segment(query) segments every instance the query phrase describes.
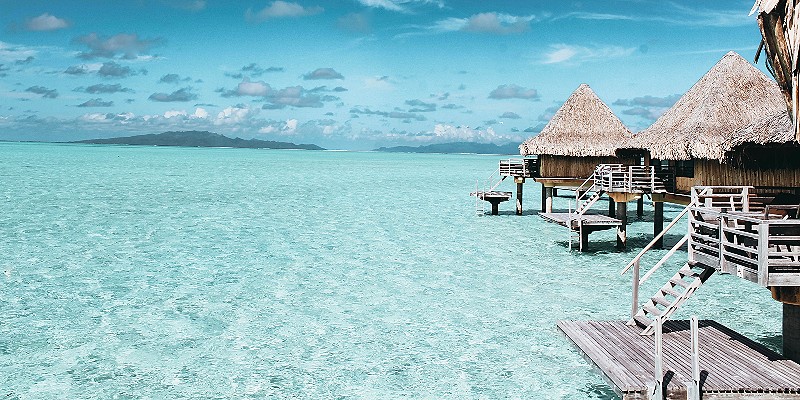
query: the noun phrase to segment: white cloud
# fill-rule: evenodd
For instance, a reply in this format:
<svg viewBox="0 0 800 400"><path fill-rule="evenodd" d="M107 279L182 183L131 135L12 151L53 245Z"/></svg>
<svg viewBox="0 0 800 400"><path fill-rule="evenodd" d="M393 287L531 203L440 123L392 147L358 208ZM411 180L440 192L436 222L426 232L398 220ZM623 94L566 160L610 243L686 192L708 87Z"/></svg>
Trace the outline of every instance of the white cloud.
<svg viewBox="0 0 800 400"><path fill-rule="evenodd" d="M515 16L507 14L494 12L488 12L474 15L468 18L450 18L438 21L430 30L441 32L463 31L468 32L500 34L511 34L524 32L530 28L530 22L535 20L535 16Z"/></svg>
<svg viewBox="0 0 800 400"><path fill-rule="evenodd" d="M198 107L195 111L192 117L204 119L208 118L209 114L204 108Z"/></svg>
<svg viewBox="0 0 800 400"><path fill-rule="evenodd" d="M368 7L381 8L394 11L404 11L404 9L394 2L387 0L359 0L360 3Z"/></svg>
<svg viewBox="0 0 800 400"><path fill-rule="evenodd" d="M282 130L284 134L291 134L296 132L298 124L298 120L296 119L290 119L288 120L287 120Z"/></svg>
<svg viewBox="0 0 800 400"><path fill-rule="evenodd" d="M245 107L228 107L218 113L217 117L214 121L214 125L230 125L243 123L258 113L258 109L254 109Z"/></svg>
<svg viewBox="0 0 800 400"><path fill-rule="evenodd" d="M602 60L629 56L637 50L633 47L629 48L617 46L589 47L563 44L550 45L550 51L546 52L541 63L546 64L569 63L574 64L578 64L589 61Z"/></svg>
<svg viewBox="0 0 800 400"><path fill-rule="evenodd" d="M90 34L78 37L75 41L86 45L90 51L79 54L79 57L84 59L105 58L116 58L119 54L123 59L132 60L139 59L140 55L145 55L154 46L161 43L162 39L140 39L137 34L119 34L109 37L100 36L95 33ZM144 57L143 60L149 60L149 57Z"/></svg>
<svg viewBox="0 0 800 400"><path fill-rule="evenodd" d="M375 8L381 8L392 11L403 12L409 11L407 6L418 5L422 5L433 4L443 9L445 3L441 0L357 0L364 6Z"/></svg>
<svg viewBox="0 0 800 400"><path fill-rule="evenodd" d="M364 80L364 84L365 88L373 90L393 90L394 87L390 80L388 76L382 76L378 77L369 77Z"/></svg>
<svg viewBox="0 0 800 400"><path fill-rule="evenodd" d="M262 81L251 82L246 77L242 82L238 84L237 88L236 93L241 96L265 96L269 94L272 90L270 86L266 83Z"/></svg>
<svg viewBox="0 0 800 400"><path fill-rule="evenodd" d="M302 17L321 13L325 10L320 6L305 7L297 3L293 3L277 0L272 3L260 11L254 13L252 9L248 9L245 16L247 20L259 23L274 18Z"/></svg>
<svg viewBox="0 0 800 400"><path fill-rule="evenodd" d="M164 118L183 117L187 116L187 115L186 111L180 110L170 110L168 111L167 111L163 114Z"/></svg>
<svg viewBox="0 0 800 400"><path fill-rule="evenodd" d="M5 61L14 61L27 59L27 58L32 56L36 56L38 52L31 48L19 45L16 45L0 41L0 60Z"/></svg>
<svg viewBox="0 0 800 400"><path fill-rule="evenodd" d="M45 13L41 15L26 21L25 28L30 31L50 31L68 28L70 24L65 20L52 15L48 13Z"/></svg>

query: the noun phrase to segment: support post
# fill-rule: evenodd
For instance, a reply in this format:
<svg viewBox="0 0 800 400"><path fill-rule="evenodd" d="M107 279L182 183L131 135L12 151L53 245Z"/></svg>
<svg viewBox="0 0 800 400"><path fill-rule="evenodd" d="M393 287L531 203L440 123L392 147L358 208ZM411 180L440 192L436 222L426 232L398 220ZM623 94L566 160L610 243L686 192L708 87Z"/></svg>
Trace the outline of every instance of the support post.
<svg viewBox="0 0 800 400"><path fill-rule="evenodd" d="M540 211L542 212L546 212L546 204L547 196L546 198L547 189L543 184L541 187L541 207Z"/></svg>
<svg viewBox="0 0 800 400"><path fill-rule="evenodd" d="M627 229L627 202L622 201L620 202L616 202L616 218L621 221L621 225L617 229L617 247L621 249L626 247L627 239L626 233Z"/></svg>
<svg viewBox="0 0 800 400"><path fill-rule="evenodd" d="M610 217L614 217L615 215L615 202L610 196L608 199L608 216Z"/></svg>
<svg viewBox="0 0 800 400"><path fill-rule="evenodd" d="M663 329L662 326L662 319L659 315L655 320L655 332L654 371L654 382L650 385L649 392L649 398L652 400L664 400L663 381L663 359L662 336Z"/></svg>
<svg viewBox="0 0 800 400"><path fill-rule="evenodd" d="M636 325L634 318L638 311L638 298L640 275L640 262L639 258L635 258L633 269L632 292L631 319L629 320L628 325Z"/></svg>
<svg viewBox="0 0 800 400"><path fill-rule="evenodd" d="M699 326L697 316L692 316L690 320L691 350L692 376L692 380L684 383L687 388L687 400L700 400L700 379L699 356Z"/></svg>
<svg viewBox="0 0 800 400"><path fill-rule="evenodd" d="M553 208L552 209L553 203L553 187L546 187L545 190L545 212L550 213L552 212Z"/></svg>
<svg viewBox="0 0 800 400"><path fill-rule="evenodd" d="M552 193L553 197L557 197L558 195L558 189L554 187L552 191Z"/></svg>
<svg viewBox="0 0 800 400"><path fill-rule="evenodd" d="M515 180L517 187L516 210L516 214L518 215L522 215L522 208L523 190L523 186L525 179L523 178L515 178Z"/></svg>
<svg viewBox="0 0 800 400"><path fill-rule="evenodd" d="M654 221L653 225L654 233L654 237L661 233L664 228L664 202L654 202ZM663 236L652 246L657 249L663 248Z"/></svg>
<svg viewBox="0 0 800 400"><path fill-rule="evenodd" d="M499 213L499 202L495 201L492 201L491 204L491 215L498 215Z"/></svg>
<svg viewBox="0 0 800 400"><path fill-rule="evenodd" d="M800 363L800 306L786 303L783 303L783 318L782 325L783 347L783 355L787 358Z"/></svg>
<svg viewBox="0 0 800 400"><path fill-rule="evenodd" d="M582 253L589 250L589 236L590 230L588 229L583 228L582 224L583 223L579 222L579 232L580 236L579 249Z"/></svg>
<svg viewBox="0 0 800 400"><path fill-rule="evenodd" d="M644 195L637 200L637 218L641 219L643 217L644 205Z"/></svg>

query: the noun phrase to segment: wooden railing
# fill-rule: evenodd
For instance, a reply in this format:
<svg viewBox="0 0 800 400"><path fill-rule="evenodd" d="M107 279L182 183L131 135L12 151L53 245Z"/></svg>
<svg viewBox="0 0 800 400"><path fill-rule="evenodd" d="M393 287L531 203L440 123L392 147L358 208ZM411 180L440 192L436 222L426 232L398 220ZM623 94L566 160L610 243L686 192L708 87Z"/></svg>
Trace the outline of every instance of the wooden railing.
<svg viewBox="0 0 800 400"><path fill-rule="evenodd" d="M608 192L647 193L666 192L664 185L660 178L656 175L654 167L650 166L626 166L619 164L601 164L596 167L594 174L594 184L599 188Z"/></svg>
<svg viewBox="0 0 800 400"><path fill-rule="evenodd" d="M692 206L690 214L689 260L716 268L724 273L730 273L763 286L800 286L800 219L784 219L778 215L772 215L761 212L727 211L701 206Z"/></svg>
<svg viewBox="0 0 800 400"><path fill-rule="evenodd" d="M724 273L734 274L763 286L800 286L800 219L790 219L772 212L769 206L752 204L750 200L754 197L753 188L745 186L694 186L691 191L691 202L678 216L622 269L621 275L633 268L631 316L635 315L639 306L638 294L640 286L683 247L688 243L688 261L712 267ZM642 257L688 213L689 219L686 234L651 268L640 278ZM780 207L779 212L785 213L784 207Z"/></svg>
<svg viewBox="0 0 800 400"><path fill-rule="evenodd" d="M501 176L507 176L522 177L526 178L539 176L539 163L537 158L533 157L521 159L511 159L501 160L499 163L499 172Z"/></svg>

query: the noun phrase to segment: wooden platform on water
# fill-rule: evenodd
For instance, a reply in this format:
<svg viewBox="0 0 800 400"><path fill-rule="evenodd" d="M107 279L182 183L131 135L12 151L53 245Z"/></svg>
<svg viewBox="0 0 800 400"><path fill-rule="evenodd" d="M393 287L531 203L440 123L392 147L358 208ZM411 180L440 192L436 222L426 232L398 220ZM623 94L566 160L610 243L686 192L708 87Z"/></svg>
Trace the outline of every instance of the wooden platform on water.
<svg viewBox="0 0 800 400"><path fill-rule="evenodd" d="M477 196L479 199L491 202L502 202L510 200L512 196L512 192L500 191L479 191L470 193L471 196Z"/></svg>
<svg viewBox="0 0 800 400"><path fill-rule="evenodd" d="M800 365L724 326L714 321L704 320L699 322L699 346L701 377L701 398L705 400L724 399L800 399ZM647 399L647 386L653 381L654 367L654 336L640 336L641 327L626 325L626 321L559 321L557 326L602 373L623 400L636 399ZM667 321L663 327L664 383L668 399L686 399L686 388L684 382L691 381L690 331L688 321Z"/></svg>
<svg viewBox="0 0 800 400"><path fill-rule="evenodd" d="M553 212L549 213L545 212L540 212L539 215L546 220L567 227L571 226L572 229L578 229L579 223L579 219L582 224L584 229L589 229L594 231L614 228L622 225L622 221L605 215L595 214L584 214L577 218L573 213L561 212Z"/></svg>

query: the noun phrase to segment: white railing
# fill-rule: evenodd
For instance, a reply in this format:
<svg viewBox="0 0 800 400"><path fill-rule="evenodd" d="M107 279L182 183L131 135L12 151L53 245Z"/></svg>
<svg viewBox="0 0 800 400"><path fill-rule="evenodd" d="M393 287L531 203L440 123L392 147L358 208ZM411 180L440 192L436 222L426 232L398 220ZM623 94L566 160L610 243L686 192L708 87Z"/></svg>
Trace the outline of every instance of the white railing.
<svg viewBox="0 0 800 400"><path fill-rule="evenodd" d="M663 323L665 322L661 316L657 316L654 322L655 327L654 350L654 381L649 385L648 392L648 398L652 400L665 400L663 362ZM701 396L700 383L700 377L701 373L699 363L699 322L697 316L692 316L689 321L690 325L690 346L691 380L683 383L686 387L687 395L687 400L700 400Z"/></svg>
<svg viewBox="0 0 800 400"><path fill-rule="evenodd" d="M527 177L533 177L538 175L537 158L519 158L517 159L513 158L511 159L501 160L499 163L499 174L502 176Z"/></svg>
<svg viewBox="0 0 800 400"><path fill-rule="evenodd" d="M610 192L643 193L648 193L665 192L664 184L656 175L654 166L626 166L619 164L599 164L594 173L594 184L601 189Z"/></svg>
<svg viewBox="0 0 800 400"><path fill-rule="evenodd" d="M800 219L786 219L781 216L769 213L769 206L762 212L754 212L750 199L753 194L752 187L716 186L694 186L691 191L691 203L675 217L670 224L647 245L620 271L621 275L633 268L631 318L637 313L639 306L638 294L640 286L671 258L687 243L687 261L703 264L757 283L762 286L800 286ZM689 218L686 234L650 269L641 277L641 260L667 232L671 231L686 214Z"/></svg>

